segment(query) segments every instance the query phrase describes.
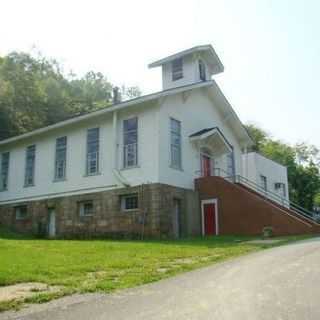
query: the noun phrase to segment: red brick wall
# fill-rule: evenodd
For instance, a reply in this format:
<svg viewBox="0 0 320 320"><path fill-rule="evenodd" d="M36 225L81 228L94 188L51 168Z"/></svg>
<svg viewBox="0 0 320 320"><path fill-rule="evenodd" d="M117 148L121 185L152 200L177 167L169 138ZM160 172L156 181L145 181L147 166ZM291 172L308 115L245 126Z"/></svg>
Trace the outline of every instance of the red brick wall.
<svg viewBox="0 0 320 320"><path fill-rule="evenodd" d="M262 229L266 226L272 226L274 230L274 235L284 235L305 234L319 232L320 228L315 225L288 213L287 212L265 200L261 197L235 184L231 183L220 177L208 177L204 178L200 178L195 181L196 188L199 192L200 200L210 199L214 198L218 199L219 231L220 234L256 235L261 235Z"/></svg>

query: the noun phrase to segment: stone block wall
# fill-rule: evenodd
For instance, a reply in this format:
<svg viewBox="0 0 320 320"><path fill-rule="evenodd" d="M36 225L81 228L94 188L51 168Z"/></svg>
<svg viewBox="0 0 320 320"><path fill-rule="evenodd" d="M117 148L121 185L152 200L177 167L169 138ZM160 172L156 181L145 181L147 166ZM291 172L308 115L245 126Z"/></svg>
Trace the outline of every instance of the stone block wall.
<svg viewBox="0 0 320 320"><path fill-rule="evenodd" d="M195 235L200 231L200 215L197 208L189 207L188 203L193 203L197 197L196 192L163 184L145 184L136 187L122 188L99 192L33 201L15 203L0 206L0 224L11 228L19 232L39 234L47 234L49 221L49 208L54 208L56 220L56 237L80 237L103 236L137 238L146 237L161 238L174 237L173 231L172 218L174 199L181 199L180 223L182 236ZM121 210L120 196L129 194L138 194L139 209L126 211ZM79 203L84 201L93 201L94 214L90 216L81 216L79 212ZM26 219L16 220L15 207L19 205L27 205L28 213ZM199 219L199 230L193 226ZM197 216L189 221L193 215Z"/></svg>

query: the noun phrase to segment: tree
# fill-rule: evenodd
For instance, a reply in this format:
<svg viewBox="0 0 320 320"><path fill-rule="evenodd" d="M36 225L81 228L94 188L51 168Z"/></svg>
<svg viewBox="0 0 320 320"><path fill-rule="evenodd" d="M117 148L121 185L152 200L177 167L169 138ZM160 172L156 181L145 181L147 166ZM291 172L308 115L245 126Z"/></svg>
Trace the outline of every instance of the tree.
<svg viewBox="0 0 320 320"><path fill-rule="evenodd" d="M102 73L90 71L83 76L79 78L71 72L66 76L61 72L62 68L56 60L50 60L38 54L37 56L33 56L27 53L22 53L14 52L0 58L0 140L15 135L27 132L37 128L52 124L76 115L87 113L110 105L112 101L112 85ZM138 87L124 87L124 98L129 99L142 95Z"/></svg>
<svg viewBox="0 0 320 320"><path fill-rule="evenodd" d="M264 130L252 124L251 124L246 126L246 127L255 143L255 145L251 150L259 152L269 158L287 167L288 173L289 192L290 200L312 211L315 197L320 191L319 156L319 151L315 146L302 143L292 146L281 141L272 139Z"/></svg>
<svg viewBox="0 0 320 320"><path fill-rule="evenodd" d="M267 132L262 129L258 127L253 124L249 124L245 126L250 136L254 142L254 146L250 149L253 151L259 151L259 150L263 144L267 141L268 136Z"/></svg>

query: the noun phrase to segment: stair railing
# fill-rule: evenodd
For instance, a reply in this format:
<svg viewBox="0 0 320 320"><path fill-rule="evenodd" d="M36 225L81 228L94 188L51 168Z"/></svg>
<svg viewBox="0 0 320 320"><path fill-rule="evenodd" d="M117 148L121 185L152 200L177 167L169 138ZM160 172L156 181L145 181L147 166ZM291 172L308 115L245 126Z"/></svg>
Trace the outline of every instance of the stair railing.
<svg viewBox="0 0 320 320"><path fill-rule="evenodd" d="M310 211L280 195L264 188L258 184L240 175L231 175L225 170L221 168L213 168L211 176L218 176L223 178L233 183L237 183L241 184L258 193L266 199L273 201L289 209L293 210L296 214L308 219L310 219L317 223L319 222L315 218L314 212ZM201 170L199 174L203 176Z"/></svg>
<svg viewBox="0 0 320 320"><path fill-rule="evenodd" d="M235 182L243 185L257 192L266 198L280 204L285 207L290 209L296 212L297 214L309 219L316 221L315 217L313 212L308 210L297 204L271 191L267 190L261 186L250 180L246 178L239 175L236 175Z"/></svg>

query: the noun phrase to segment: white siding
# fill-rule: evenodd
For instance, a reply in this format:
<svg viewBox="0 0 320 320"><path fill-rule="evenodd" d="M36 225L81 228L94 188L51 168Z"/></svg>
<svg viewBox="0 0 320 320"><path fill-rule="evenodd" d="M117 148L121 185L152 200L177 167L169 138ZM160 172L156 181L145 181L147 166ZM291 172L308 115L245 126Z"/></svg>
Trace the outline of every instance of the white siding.
<svg viewBox="0 0 320 320"><path fill-rule="evenodd" d="M205 128L218 127L223 133L234 149L236 168L236 172L240 173L242 169L241 160L241 149L239 144L235 135L223 121L213 103L208 97L205 90L193 90L190 95L186 94L187 100L184 102L181 94L167 97L160 110L160 125L159 166L159 175L160 182L190 189L194 189L194 178L198 177L200 166L200 159L199 150L190 143L189 136L192 134ZM181 121L182 143L182 170L174 169L170 167L170 137L169 133L170 117ZM226 157L224 156L215 160L215 166L226 170Z"/></svg>
<svg viewBox="0 0 320 320"><path fill-rule="evenodd" d="M251 152L243 155L243 167L244 176L251 181L259 185L261 185L260 175L267 177L267 190L274 193L278 193L280 196L279 190L275 190L275 183L281 183L285 184L286 198L289 199L288 191L288 187L287 168L255 152Z"/></svg>
<svg viewBox="0 0 320 320"><path fill-rule="evenodd" d="M113 131L112 114L101 118L88 121L37 137L20 143L5 149L1 147L0 152L10 151L9 185L8 191L0 192L0 204L6 201L21 201L49 197L55 197L69 194L91 192L121 186L113 171L114 146L113 141ZM119 111L118 122L118 167L122 175L133 185L138 185L144 182L157 182L157 136L153 133L157 127L156 106L150 105L143 107L133 107L128 111ZM139 166L135 168L122 170L122 120L133 116L138 116L138 130ZM86 148L87 128L100 127L100 175L86 176ZM57 137L67 136L67 152L66 181L54 182L55 143ZM26 147L32 144L36 144L35 177L35 186L24 188L25 160Z"/></svg>

